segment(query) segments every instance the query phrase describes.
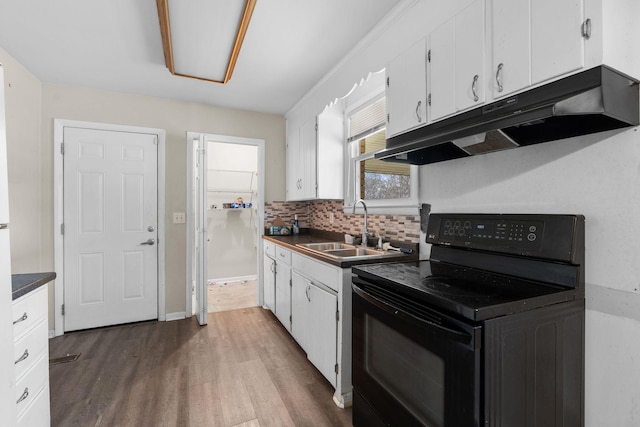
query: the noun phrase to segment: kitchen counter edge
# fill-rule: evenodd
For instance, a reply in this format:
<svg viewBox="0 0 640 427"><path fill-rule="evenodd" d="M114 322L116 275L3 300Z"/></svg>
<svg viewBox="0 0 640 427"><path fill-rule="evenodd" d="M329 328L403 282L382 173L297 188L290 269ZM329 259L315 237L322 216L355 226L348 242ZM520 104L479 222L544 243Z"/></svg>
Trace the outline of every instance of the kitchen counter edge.
<svg viewBox="0 0 640 427"><path fill-rule="evenodd" d="M44 285L52 281L56 278L56 272L46 272L42 273L12 274L12 300L15 300Z"/></svg>
<svg viewBox="0 0 640 427"><path fill-rule="evenodd" d="M299 235L285 235L281 236L263 235L263 239L276 243L298 253L318 260L341 268L349 268L355 265L409 261L418 260L417 248L418 244L403 244L402 246L410 248L414 250L414 254L406 254L400 253L396 256L389 256L382 258L375 258L362 260L346 261L342 261L326 256L321 255L311 251L306 250L296 245L310 243L318 243L330 241L340 241L335 239L328 239L326 235L301 234Z"/></svg>

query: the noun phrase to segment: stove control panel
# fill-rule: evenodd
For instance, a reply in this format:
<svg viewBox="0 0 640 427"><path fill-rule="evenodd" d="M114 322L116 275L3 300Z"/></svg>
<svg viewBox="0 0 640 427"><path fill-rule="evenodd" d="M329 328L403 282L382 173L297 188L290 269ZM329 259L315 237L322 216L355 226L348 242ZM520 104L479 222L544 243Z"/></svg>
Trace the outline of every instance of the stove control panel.
<svg viewBox="0 0 640 427"><path fill-rule="evenodd" d="M571 258L573 247L577 240L580 226L584 229L584 217L577 215L510 214L435 214L430 215L429 219L426 242L432 244L493 251L514 254L529 255L562 259Z"/></svg>
<svg viewBox="0 0 640 427"><path fill-rule="evenodd" d="M465 242L480 241L509 243L511 245L519 245L530 246L538 241L538 237L544 226L543 221L528 221L494 220L488 219L484 220L474 219L450 219L444 220L441 224L440 236L451 241L460 241Z"/></svg>

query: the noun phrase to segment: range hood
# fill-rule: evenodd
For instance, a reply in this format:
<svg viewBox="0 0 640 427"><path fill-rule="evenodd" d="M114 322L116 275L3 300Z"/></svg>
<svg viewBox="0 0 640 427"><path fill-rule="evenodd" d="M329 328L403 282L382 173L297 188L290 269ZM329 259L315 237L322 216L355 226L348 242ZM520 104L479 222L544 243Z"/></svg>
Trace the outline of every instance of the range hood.
<svg viewBox="0 0 640 427"><path fill-rule="evenodd" d="M640 125L639 86L637 82L605 66L599 66L527 91L393 137L386 140L386 148L375 155L376 159L421 165L513 148L631 126Z"/></svg>

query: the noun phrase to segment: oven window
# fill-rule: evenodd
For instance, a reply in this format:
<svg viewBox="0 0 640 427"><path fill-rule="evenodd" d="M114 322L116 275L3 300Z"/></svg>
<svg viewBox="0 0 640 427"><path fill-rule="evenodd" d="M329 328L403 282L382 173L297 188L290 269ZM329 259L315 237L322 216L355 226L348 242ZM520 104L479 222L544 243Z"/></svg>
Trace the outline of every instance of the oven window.
<svg viewBox="0 0 640 427"><path fill-rule="evenodd" d="M445 364L443 359L402 335L396 332L391 328L374 317L365 314L366 339L365 352L365 368L368 374L391 394L397 401L402 403L413 415L425 425L430 426L444 426L444 384Z"/></svg>

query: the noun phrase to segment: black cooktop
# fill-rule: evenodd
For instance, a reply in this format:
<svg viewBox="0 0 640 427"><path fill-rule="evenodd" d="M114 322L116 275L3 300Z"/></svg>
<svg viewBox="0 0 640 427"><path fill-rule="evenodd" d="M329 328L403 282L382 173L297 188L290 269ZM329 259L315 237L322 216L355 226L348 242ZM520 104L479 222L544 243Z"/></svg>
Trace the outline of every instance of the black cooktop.
<svg viewBox="0 0 640 427"><path fill-rule="evenodd" d="M353 273L380 286L456 315L475 321L480 321L510 314L521 312L548 305L575 299L581 297L580 293L575 289L537 282L507 275L493 273L477 269L439 261L425 260L424 261L359 265L352 268Z"/></svg>

